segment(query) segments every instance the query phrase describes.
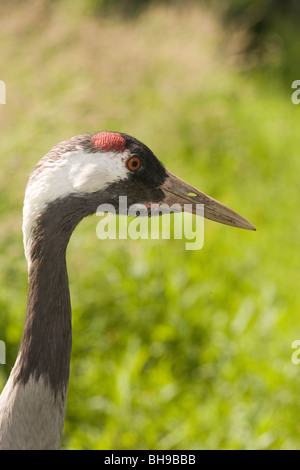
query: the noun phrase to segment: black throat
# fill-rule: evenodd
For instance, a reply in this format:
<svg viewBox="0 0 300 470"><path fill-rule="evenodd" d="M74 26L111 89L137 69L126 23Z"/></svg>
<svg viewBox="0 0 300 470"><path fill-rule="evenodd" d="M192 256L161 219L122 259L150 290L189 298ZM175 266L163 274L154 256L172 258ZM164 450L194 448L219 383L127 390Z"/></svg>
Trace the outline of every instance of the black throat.
<svg viewBox="0 0 300 470"><path fill-rule="evenodd" d="M78 200L71 198L64 198L48 205L46 209L37 219L32 239L30 253L29 281L25 322L16 368L15 380L25 385L32 375L37 381L41 376L53 390L56 395L61 392L65 394L68 384L72 339L71 308L68 277L66 263L66 250L69 239L75 227L85 214L80 209L82 203Z"/></svg>

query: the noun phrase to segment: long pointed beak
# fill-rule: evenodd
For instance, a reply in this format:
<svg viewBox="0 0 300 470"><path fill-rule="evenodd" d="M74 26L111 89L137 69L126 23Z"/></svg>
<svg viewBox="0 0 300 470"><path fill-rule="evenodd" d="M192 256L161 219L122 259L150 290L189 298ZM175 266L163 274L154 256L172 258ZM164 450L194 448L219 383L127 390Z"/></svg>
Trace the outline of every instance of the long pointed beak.
<svg viewBox="0 0 300 470"><path fill-rule="evenodd" d="M236 227L255 231L256 229L250 222L228 207L195 188L168 171L167 172L167 178L161 187L165 195L162 203L170 206L173 204L179 204L183 210L196 214L196 210L197 204L204 204L204 217L211 220L224 224ZM190 205L190 207L184 207L184 205Z"/></svg>

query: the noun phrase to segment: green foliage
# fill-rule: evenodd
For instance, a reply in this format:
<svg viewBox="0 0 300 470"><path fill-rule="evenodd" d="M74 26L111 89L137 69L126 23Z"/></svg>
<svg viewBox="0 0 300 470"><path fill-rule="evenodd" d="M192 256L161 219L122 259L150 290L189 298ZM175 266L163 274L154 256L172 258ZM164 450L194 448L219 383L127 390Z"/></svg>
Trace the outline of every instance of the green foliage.
<svg viewBox="0 0 300 470"><path fill-rule="evenodd" d="M171 171L241 213L257 226L258 232L251 233L206 221L204 248L198 252L184 250L184 240L139 241L98 240L96 236L96 215L82 222L73 235L68 250L68 261L73 314L73 345L67 415L62 448L92 449L250 449L299 448L299 367L291 363L291 343L300 337L297 329L300 304L298 284L299 254L298 182L299 178L298 137L300 110L291 101L291 83L285 86L266 70L247 71L233 60L228 38L215 14L199 7L154 6L132 21L116 17L92 18L79 0L71 10L67 0L63 2L21 2L17 8L0 5L0 34L3 68L1 78L7 84L7 105L1 105L0 234L0 339L6 342L7 366L0 366L0 386L4 385L16 357L24 320L27 283L26 263L23 256L21 230L22 200L29 171L42 155L58 142L73 135L105 129L119 130L134 135L150 146Z"/></svg>
<svg viewBox="0 0 300 470"><path fill-rule="evenodd" d="M247 40L243 47L241 52L246 53L246 57L248 61L256 63L260 69L264 68L264 73L270 75L277 74L277 79L281 78L285 82L291 82L300 74L300 68L298 58L299 23L300 17L300 3L296 0L230 0L223 5L223 19L226 26L233 24L235 28L242 29L247 32Z"/></svg>

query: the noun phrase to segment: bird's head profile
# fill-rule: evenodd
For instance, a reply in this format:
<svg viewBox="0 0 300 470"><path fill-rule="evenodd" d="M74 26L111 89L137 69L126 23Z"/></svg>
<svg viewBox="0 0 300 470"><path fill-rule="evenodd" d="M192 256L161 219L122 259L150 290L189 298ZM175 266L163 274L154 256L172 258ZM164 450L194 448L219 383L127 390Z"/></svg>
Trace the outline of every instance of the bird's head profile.
<svg viewBox="0 0 300 470"><path fill-rule="evenodd" d="M254 226L241 216L226 206L191 186L168 171L147 146L133 137L122 133L105 131L97 133L75 136L53 147L38 163L31 174L26 190L24 205L23 233L26 256L30 258L30 248L36 225L47 218L53 225L57 224L66 231L69 226L73 229L82 218L96 212L99 204L112 204L118 213L119 197L126 196L128 208L134 204L144 204L147 208L158 207L162 204L179 204L183 211L185 203L189 205L189 211L195 213L197 204L204 204L204 217L225 224L250 230L255 230Z"/></svg>

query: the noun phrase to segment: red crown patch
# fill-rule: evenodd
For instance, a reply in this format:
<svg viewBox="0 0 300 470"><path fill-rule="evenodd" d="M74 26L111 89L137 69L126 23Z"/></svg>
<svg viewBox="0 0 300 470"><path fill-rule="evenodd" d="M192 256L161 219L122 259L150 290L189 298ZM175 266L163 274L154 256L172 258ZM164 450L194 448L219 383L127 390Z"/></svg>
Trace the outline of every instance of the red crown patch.
<svg viewBox="0 0 300 470"><path fill-rule="evenodd" d="M124 138L118 133L110 132L101 132L92 136L92 141L95 148L98 148L105 151L113 151L117 152L120 151L124 151L126 147L126 142Z"/></svg>

